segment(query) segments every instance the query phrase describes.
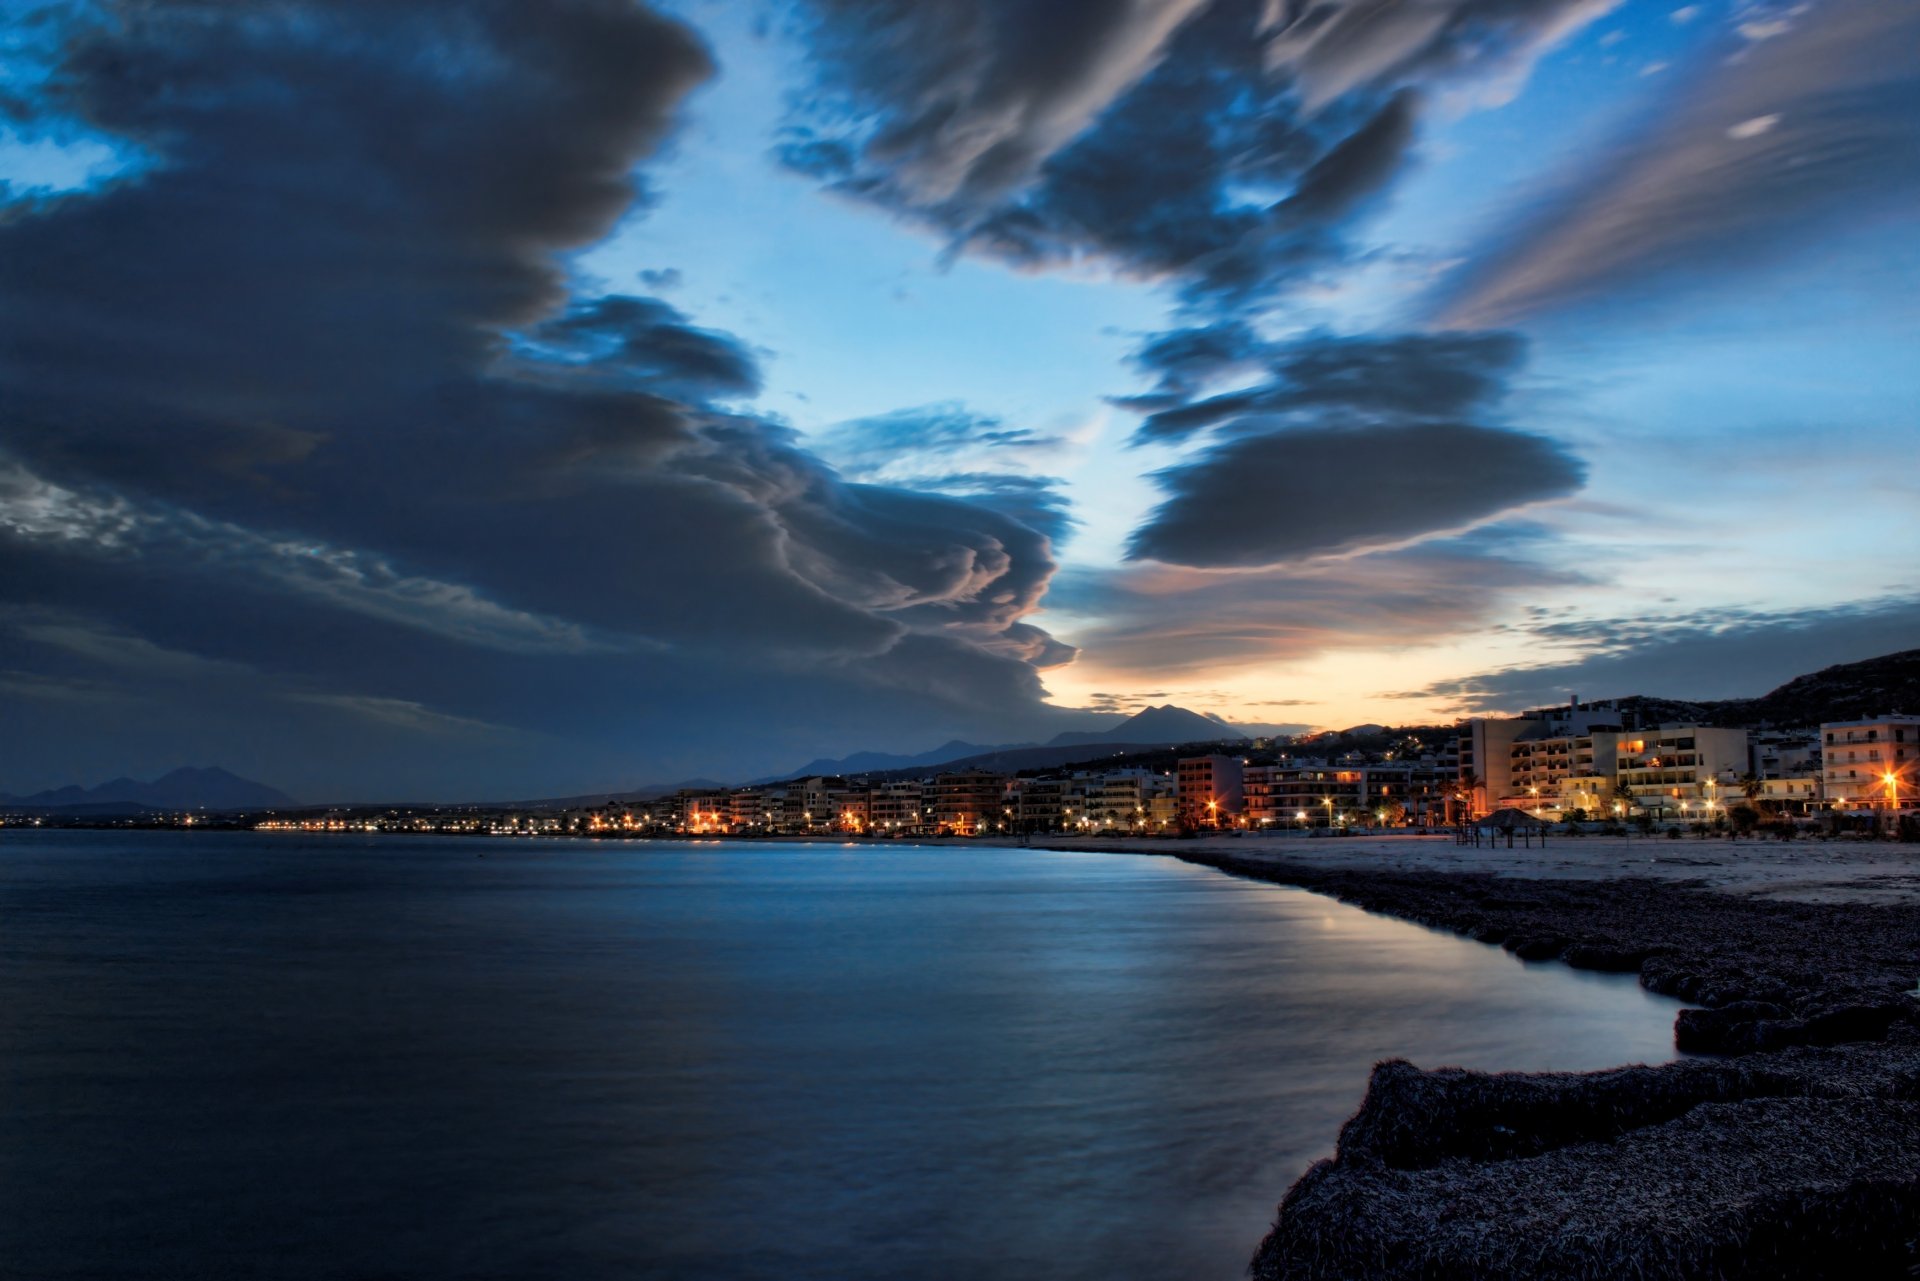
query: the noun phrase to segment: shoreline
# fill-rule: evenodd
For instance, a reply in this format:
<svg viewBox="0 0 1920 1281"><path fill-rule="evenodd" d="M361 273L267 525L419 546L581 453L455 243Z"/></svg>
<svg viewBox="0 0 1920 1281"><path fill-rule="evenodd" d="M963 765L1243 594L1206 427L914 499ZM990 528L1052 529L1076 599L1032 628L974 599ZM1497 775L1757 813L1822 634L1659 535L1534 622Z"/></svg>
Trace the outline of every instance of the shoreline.
<svg viewBox="0 0 1920 1281"><path fill-rule="evenodd" d="M1585 1073L1482 1073L1388 1061L1375 1066L1358 1111L1341 1129L1334 1158L1315 1163L1283 1196L1274 1225L1250 1264L1259 1281L1311 1281L1339 1277L1534 1277L1909 1276L1920 1262L1920 910L1913 905L1914 855L1886 845L1857 850L1869 871L1834 860L1831 851L1771 858L1714 884L1684 862L1667 867L1620 858L1612 875L1576 878L1557 866L1532 874L1498 856L1477 869L1365 865L1360 850L1312 851L1314 863L1238 840L1168 843L1094 840L1061 843L1070 848L1117 853L1164 853L1232 875L1319 892L1359 907L1502 946L1520 958L1637 975L1644 987L1688 1003L1675 1019L1676 1048L1704 1057ZM1902 882L1892 903L1860 900L1883 897L1885 876Z"/></svg>

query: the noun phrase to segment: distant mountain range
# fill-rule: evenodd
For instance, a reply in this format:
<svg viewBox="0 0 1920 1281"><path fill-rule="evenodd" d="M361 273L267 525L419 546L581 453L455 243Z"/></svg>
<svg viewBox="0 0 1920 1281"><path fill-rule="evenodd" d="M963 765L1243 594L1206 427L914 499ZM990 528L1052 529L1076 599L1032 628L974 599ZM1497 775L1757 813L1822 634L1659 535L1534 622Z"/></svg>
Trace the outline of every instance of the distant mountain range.
<svg viewBox="0 0 1920 1281"><path fill-rule="evenodd" d="M1027 743L983 745L954 740L925 752L907 755L865 751L841 758L819 758L791 772L754 780L755 784L815 776L871 775L942 766L961 768L1045 768L1088 758L1082 747L1108 745L1129 751L1188 743L1245 741L1247 736L1223 720L1168 704L1144 709L1101 730L1062 732L1044 744Z"/></svg>
<svg viewBox="0 0 1920 1281"><path fill-rule="evenodd" d="M22 796L0 794L0 802L14 808L71 811L209 810L230 811L296 807L298 803L277 788L245 779L219 767L180 767L148 783L121 776L92 788L69 785Z"/></svg>
<svg viewBox="0 0 1920 1281"><path fill-rule="evenodd" d="M1700 721L1739 727L1800 727L1835 721L1855 720L1891 712L1920 713L1920 648L1836 666L1800 676L1757 698L1706 701L1702 702L1643 696L1607 700L1622 709L1638 713L1643 723Z"/></svg>

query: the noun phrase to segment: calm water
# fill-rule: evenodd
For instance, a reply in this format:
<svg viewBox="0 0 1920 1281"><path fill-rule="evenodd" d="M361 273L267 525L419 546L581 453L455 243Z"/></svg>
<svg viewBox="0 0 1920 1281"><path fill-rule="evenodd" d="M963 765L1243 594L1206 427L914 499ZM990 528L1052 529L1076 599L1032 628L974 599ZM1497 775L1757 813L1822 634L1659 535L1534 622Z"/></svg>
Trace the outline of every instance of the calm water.
<svg viewBox="0 0 1920 1281"><path fill-rule="evenodd" d="M1621 978L1579 974L1293 892L1154 858L1015 850L561 843L195 834L20 833L0 832L0 1272L9 1277L328 1278L1218 1278L1238 1277L1286 1185L1328 1148L1376 1059L1398 1053L1425 1064L1571 1069L1670 1058L1672 1006Z"/></svg>

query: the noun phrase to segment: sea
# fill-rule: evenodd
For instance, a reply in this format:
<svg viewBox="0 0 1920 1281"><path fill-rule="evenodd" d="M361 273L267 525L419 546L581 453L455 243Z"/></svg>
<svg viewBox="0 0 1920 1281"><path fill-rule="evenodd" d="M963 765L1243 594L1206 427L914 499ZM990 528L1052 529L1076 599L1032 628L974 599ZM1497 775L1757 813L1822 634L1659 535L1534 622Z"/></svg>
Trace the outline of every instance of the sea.
<svg viewBox="0 0 1920 1281"><path fill-rule="evenodd" d="M1499 949L1164 857L974 845L619 842L339 834L0 830L0 1277L344 1279L596 1278L1230 1281L1242 1273L1287 1186L1331 1148L1379 1059L1496 1069L1581 1069L1671 1059L1674 1005L1625 978L1519 961Z"/></svg>

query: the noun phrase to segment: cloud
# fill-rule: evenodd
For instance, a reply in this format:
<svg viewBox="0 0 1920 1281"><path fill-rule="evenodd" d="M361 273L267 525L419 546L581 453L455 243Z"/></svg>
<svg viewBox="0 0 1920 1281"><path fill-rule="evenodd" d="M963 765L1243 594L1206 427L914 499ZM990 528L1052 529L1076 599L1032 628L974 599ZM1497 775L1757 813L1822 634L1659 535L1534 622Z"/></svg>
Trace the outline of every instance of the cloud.
<svg viewBox="0 0 1920 1281"><path fill-rule="evenodd" d="M1049 605L1097 620L1074 635L1098 670L1155 681L1300 660L1343 649L1392 649L1423 646L1484 627L1516 598L1587 582L1577 573L1542 566L1524 554L1530 538L1514 531L1483 530L1468 536L1431 542L1418 547L1287 567L1223 573L1149 564L1108 572L1063 572Z"/></svg>
<svg viewBox="0 0 1920 1281"><path fill-rule="evenodd" d="M1523 75L1543 52L1617 8L1620 0L1565 0L1529 3L1525 0L1455 0L1451 3L1405 4L1395 0L1317 0L1311 3L1288 3L1268 42L1268 57L1274 66L1295 70L1309 109L1382 81L1438 77L1468 71L1506 85Z"/></svg>
<svg viewBox="0 0 1920 1281"><path fill-rule="evenodd" d="M1142 0L1127 4L863 3L821 3L812 35L817 55L846 77L846 92L886 101L892 110L865 144L866 154L888 167L891 182L917 204L991 198L1025 177L1162 57L1167 37L1207 0Z"/></svg>
<svg viewBox="0 0 1920 1281"><path fill-rule="evenodd" d="M661 396L693 401L709 398L751 397L761 390L761 377L757 363L731 335L692 326L681 311L655 298L611 294L584 302L525 331L522 347L534 360L520 372L537 378L544 367L559 365L570 379L587 376Z"/></svg>
<svg viewBox="0 0 1920 1281"><path fill-rule="evenodd" d="M1034 6L1013 0L820 0L802 27L818 76L779 149L784 162L840 191L942 233L955 253L975 254L1027 268L1064 267L1092 260L1129 275L1174 281L1187 301L1215 307L1269 306L1281 292L1352 256L1345 229L1368 212L1408 161L1419 118L1419 89L1491 77L1510 89L1540 52L1613 6L1614 0L1442 0L1420 5L1344 0L1276 5L1259 0Z"/></svg>
<svg viewBox="0 0 1920 1281"><path fill-rule="evenodd" d="M1444 323L1468 328L1643 298L1655 292L1710 284L1818 243L1820 230L1839 219L1898 215L1920 195L1920 63L1912 54L1920 32L1920 10L1877 0L1823 0L1803 22L1767 21L1763 40L1719 61L1639 124L1637 133L1602 155L1582 154L1579 172L1559 190L1521 209L1487 252L1444 285L1433 305Z"/></svg>
<svg viewBox="0 0 1920 1281"><path fill-rule="evenodd" d="M1029 622L1054 569L1048 537L1061 515L1043 487L947 468L946 493L851 480L753 407L762 354L655 297L570 295L568 259L649 199L642 173L713 61L684 25L626 2L446 5L399 1L241 8L161 3L62 17L62 52L35 105L149 154L141 173L93 191L8 209L0 224L0 389L0 603L85 614L94 628L259 673L278 701L229 697L202 719L209 744L314 729L309 772L435 787L571 787L585 774L769 767L816 753L822 737L934 733L1006 737L1058 727L1035 671L1073 652ZM372 748L366 735L429 723L505 726L432 763ZM84 727L47 721L35 751L81 759Z"/></svg>
<svg viewBox="0 0 1920 1281"><path fill-rule="evenodd" d="M1542 621L1528 629L1543 644L1571 646L1578 656L1557 663L1511 667L1434 685L1410 696L1455 701L1463 712L1513 711L1562 702L1572 693L1591 700L1640 694L1694 700L1761 696L1796 676L1836 664L1857 661L1915 647L1920 641L1920 598L1890 597L1791 611L1726 608L1673 615Z"/></svg>
<svg viewBox="0 0 1920 1281"><path fill-rule="evenodd" d="M1546 437L1509 429L1445 423L1284 428L1231 439L1153 476L1168 495L1130 539L1127 556L1199 567L1254 566L1375 549L1470 527L1526 505L1566 496L1584 484L1585 467Z"/></svg>
<svg viewBox="0 0 1920 1281"><path fill-rule="evenodd" d="M1009 517L1042 534L1057 546L1075 526L1062 480L1030 470L1059 461L1070 444L1063 436L1010 425L997 416L979 413L957 402L942 402L839 423L812 436L809 443L851 479L964 498Z"/></svg>
<svg viewBox="0 0 1920 1281"><path fill-rule="evenodd" d="M1161 369L1164 386L1190 386L1260 360L1269 367L1270 381L1214 397L1155 407L1134 435L1137 442L1182 436L1249 413L1314 415L1334 408L1366 422L1443 421L1485 410L1504 397L1510 379L1525 361L1525 341L1512 333L1420 334L1355 337L1322 334L1265 344L1248 341L1239 322L1228 322L1212 348L1199 338L1210 331L1185 331L1171 347L1163 334L1134 357L1142 367Z"/></svg>
<svg viewBox="0 0 1920 1281"><path fill-rule="evenodd" d="M821 452L852 473L877 474L889 465L929 453L948 456L979 452L1005 453L1055 450L1061 443L1061 438L1010 425L997 416L979 413L958 402L941 402L840 423L815 436L814 443Z"/></svg>
<svg viewBox="0 0 1920 1281"><path fill-rule="evenodd" d="M1573 494L1584 484L1585 466L1545 435L1466 420L1496 411L1525 355L1516 335L1497 333L1335 337L1323 334L1263 345L1270 378L1251 387L1156 408L1143 422L1135 442L1212 431L1212 444L1152 476L1167 497L1131 535L1127 556L1203 568L1250 567L1379 549L1478 525L1516 508ZM1170 349L1178 363L1178 385L1190 387L1205 374L1194 352L1218 351L1243 364L1255 349L1234 329L1221 344L1149 342L1140 360Z"/></svg>

